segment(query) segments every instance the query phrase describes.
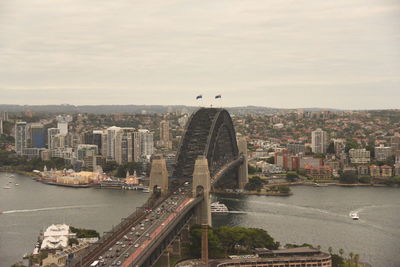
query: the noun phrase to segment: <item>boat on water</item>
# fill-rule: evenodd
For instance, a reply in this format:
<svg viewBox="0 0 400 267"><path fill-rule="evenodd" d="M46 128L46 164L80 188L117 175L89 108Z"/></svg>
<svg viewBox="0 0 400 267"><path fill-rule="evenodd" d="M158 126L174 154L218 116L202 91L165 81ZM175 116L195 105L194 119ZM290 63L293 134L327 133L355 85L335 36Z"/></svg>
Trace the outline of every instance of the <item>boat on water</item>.
<svg viewBox="0 0 400 267"><path fill-rule="evenodd" d="M11 189L11 187L9 186L4 186L3 189Z"/></svg>
<svg viewBox="0 0 400 267"><path fill-rule="evenodd" d="M211 204L211 213L228 213L229 211L226 205L222 203L216 202L212 203Z"/></svg>
<svg viewBox="0 0 400 267"><path fill-rule="evenodd" d="M353 220L359 220L359 217L357 213L351 213L350 216Z"/></svg>
<svg viewBox="0 0 400 267"><path fill-rule="evenodd" d="M319 187L325 187L329 185L325 183L319 184L320 183L315 183L314 186Z"/></svg>
<svg viewBox="0 0 400 267"><path fill-rule="evenodd" d="M18 182L17 184L16 182L15 186L19 186Z"/></svg>

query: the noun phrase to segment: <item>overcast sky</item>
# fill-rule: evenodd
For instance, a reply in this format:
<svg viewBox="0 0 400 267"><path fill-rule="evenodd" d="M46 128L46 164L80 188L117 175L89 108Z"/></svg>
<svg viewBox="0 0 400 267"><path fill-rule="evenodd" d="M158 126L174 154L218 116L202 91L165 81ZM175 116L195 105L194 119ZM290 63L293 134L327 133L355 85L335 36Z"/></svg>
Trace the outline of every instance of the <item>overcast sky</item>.
<svg viewBox="0 0 400 267"><path fill-rule="evenodd" d="M181 0L0 0L0 104L172 104L195 105L195 96L203 93L204 103L212 103L215 94L222 94L222 105L227 106L257 105L276 107L325 107L354 109L375 108L400 108L400 1L370 0L257 0Z"/></svg>

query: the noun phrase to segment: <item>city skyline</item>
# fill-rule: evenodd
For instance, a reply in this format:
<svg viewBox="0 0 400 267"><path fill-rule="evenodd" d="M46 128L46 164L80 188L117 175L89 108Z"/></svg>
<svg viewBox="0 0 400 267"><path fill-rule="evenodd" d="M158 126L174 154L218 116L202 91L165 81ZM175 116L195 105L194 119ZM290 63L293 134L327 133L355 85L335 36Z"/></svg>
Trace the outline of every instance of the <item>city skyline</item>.
<svg viewBox="0 0 400 267"><path fill-rule="evenodd" d="M8 67L0 69L0 88L1 102L5 104L120 104L138 104L199 105L194 98L199 94L211 98L222 93L222 101L214 101L224 106L241 106L252 105L282 108L296 108L313 107L347 109L375 109L398 108L397 99L400 95L400 54L398 49L400 42L400 4L395 1L360 0L327 2L315 1L279 1L259 2L221 1L217 3L210 1L189 4L181 1L125 2L112 3L100 0L95 7L90 2L50 1L44 0L39 3L5 0L2 4L0 33L3 38L0 44L2 66Z"/></svg>

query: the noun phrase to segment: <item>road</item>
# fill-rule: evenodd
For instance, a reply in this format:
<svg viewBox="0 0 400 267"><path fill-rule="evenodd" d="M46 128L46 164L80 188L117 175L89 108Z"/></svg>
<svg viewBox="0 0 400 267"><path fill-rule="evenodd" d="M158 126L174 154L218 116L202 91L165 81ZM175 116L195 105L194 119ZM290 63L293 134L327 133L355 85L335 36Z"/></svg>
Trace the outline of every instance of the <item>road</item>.
<svg viewBox="0 0 400 267"><path fill-rule="evenodd" d="M154 242L156 241L156 237L162 232L164 228L168 226L182 209L194 199L191 196L191 185L187 184L184 187L180 188L153 210L146 210L146 217L130 229L128 229L121 239L113 241L110 247L96 260L100 262L98 266L120 266L127 267L138 258L139 255Z"/></svg>

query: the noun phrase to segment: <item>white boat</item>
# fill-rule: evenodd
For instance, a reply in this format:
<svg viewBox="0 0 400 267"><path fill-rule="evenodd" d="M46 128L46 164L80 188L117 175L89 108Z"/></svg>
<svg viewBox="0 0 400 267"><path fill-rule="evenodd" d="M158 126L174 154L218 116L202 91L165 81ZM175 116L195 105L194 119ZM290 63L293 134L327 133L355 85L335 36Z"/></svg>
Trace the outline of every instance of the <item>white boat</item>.
<svg viewBox="0 0 400 267"><path fill-rule="evenodd" d="M9 186L4 186L3 189L11 189L11 187Z"/></svg>
<svg viewBox="0 0 400 267"><path fill-rule="evenodd" d="M357 213L351 213L350 215L353 220L359 220L359 217Z"/></svg>
<svg viewBox="0 0 400 267"><path fill-rule="evenodd" d="M18 182L17 184L16 182L15 186L19 186Z"/></svg>
<svg viewBox="0 0 400 267"><path fill-rule="evenodd" d="M228 213L229 211L225 204L224 204L217 202L213 202L215 203L211 203L211 213Z"/></svg>

